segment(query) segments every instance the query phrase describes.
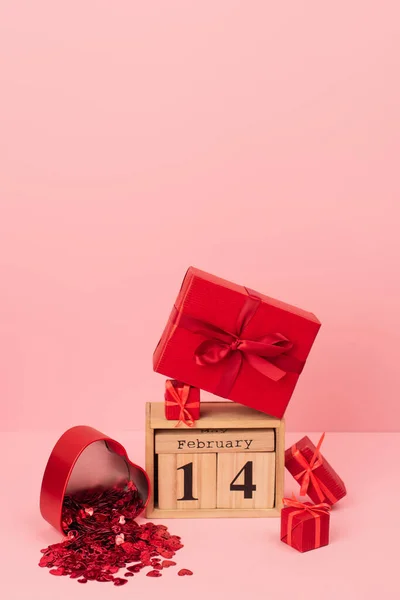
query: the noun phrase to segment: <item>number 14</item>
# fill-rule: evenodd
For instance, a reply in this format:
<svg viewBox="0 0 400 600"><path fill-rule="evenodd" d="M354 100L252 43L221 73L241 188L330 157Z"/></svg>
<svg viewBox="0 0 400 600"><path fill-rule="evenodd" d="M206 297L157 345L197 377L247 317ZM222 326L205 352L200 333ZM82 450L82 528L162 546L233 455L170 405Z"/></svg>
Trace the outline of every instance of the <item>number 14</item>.
<svg viewBox="0 0 400 600"><path fill-rule="evenodd" d="M253 494L257 489L256 485L253 482L253 461L247 461L237 474L230 484L230 491L237 492L243 492L245 500L253 498ZM195 501L199 499L193 496L193 461L178 468L178 471L182 470L184 478L183 482L183 496L177 500L179 501ZM235 483L243 473L244 478L243 483Z"/></svg>

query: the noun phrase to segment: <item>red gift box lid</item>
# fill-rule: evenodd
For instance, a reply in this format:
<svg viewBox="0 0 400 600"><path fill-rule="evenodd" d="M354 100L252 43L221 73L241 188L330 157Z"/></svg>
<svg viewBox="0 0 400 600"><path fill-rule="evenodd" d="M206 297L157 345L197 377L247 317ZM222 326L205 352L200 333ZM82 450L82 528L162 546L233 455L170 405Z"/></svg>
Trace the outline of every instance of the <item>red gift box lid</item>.
<svg viewBox="0 0 400 600"><path fill-rule="evenodd" d="M61 516L64 497L67 493L73 493L81 490L99 486L111 486L126 480L131 480L136 486L143 503L143 511L148 502L150 490L150 482L146 471L130 461L124 447L118 442L90 426L75 426L65 432L60 438L54 447L49 458L43 477L40 496L40 510L44 519L63 533Z"/></svg>

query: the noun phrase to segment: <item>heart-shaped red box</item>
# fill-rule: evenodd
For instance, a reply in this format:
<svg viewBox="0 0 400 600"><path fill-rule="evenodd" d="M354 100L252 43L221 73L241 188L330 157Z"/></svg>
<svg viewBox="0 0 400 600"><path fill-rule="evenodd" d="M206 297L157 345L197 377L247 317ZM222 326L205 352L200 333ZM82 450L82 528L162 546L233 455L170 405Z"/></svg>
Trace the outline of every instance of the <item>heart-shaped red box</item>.
<svg viewBox="0 0 400 600"><path fill-rule="evenodd" d="M136 486L142 501L144 510L148 502L150 491L150 482L146 471L129 460L126 450L120 443L97 430L88 426L75 426L65 432L55 445L47 463L42 482L40 498L40 510L43 518L64 534L62 526L62 508L65 494L98 486L110 486L125 480L131 480Z"/></svg>

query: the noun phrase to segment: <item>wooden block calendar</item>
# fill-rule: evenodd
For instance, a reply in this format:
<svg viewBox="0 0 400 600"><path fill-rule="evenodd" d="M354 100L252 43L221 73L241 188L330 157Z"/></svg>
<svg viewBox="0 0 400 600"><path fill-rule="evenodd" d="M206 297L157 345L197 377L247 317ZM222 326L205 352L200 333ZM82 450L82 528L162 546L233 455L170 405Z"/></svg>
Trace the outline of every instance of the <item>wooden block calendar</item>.
<svg viewBox="0 0 400 600"><path fill-rule="evenodd" d="M146 403L146 470L150 478L152 492L146 511L147 518L256 517L279 516L282 505L284 469L284 421L232 402L203 402L201 406L201 415L192 429L165 419L164 403Z"/></svg>

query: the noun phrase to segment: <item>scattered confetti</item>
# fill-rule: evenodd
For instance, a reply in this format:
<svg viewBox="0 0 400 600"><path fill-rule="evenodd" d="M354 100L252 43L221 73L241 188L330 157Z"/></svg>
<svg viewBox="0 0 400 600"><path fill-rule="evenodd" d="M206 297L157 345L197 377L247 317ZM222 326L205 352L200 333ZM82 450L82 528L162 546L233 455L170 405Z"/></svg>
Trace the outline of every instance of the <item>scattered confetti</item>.
<svg viewBox="0 0 400 600"><path fill-rule="evenodd" d="M143 506L136 488L132 482L128 482L124 487L116 487L105 490L97 489L66 496L64 500L62 519L62 525L66 535L63 541L41 550L42 556L38 566L49 568L51 574L57 576L68 576L85 585L88 581L111 582L116 586L122 586L128 583L128 577L132 577L146 567L152 567L145 575L151 577L162 577L161 569L177 565L171 559L179 549L183 547L180 537L170 534L166 526L147 522L140 524L135 521ZM192 571L181 569L177 575L192 575ZM124 577L115 576L121 568L126 570Z"/></svg>
<svg viewBox="0 0 400 600"><path fill-rule="evenodd" d="M181 569L178 573L179 576L183 576L187 575L189 576L193 575L193 572L187 569Z"/></svg>
<svg viewBox="0 0 400 600"><path fill-rule="evenodd" d="M162 567L165 568L166 568L177 565L176 564L176 562L169 560L166 560L162 561Z"/></svg>

